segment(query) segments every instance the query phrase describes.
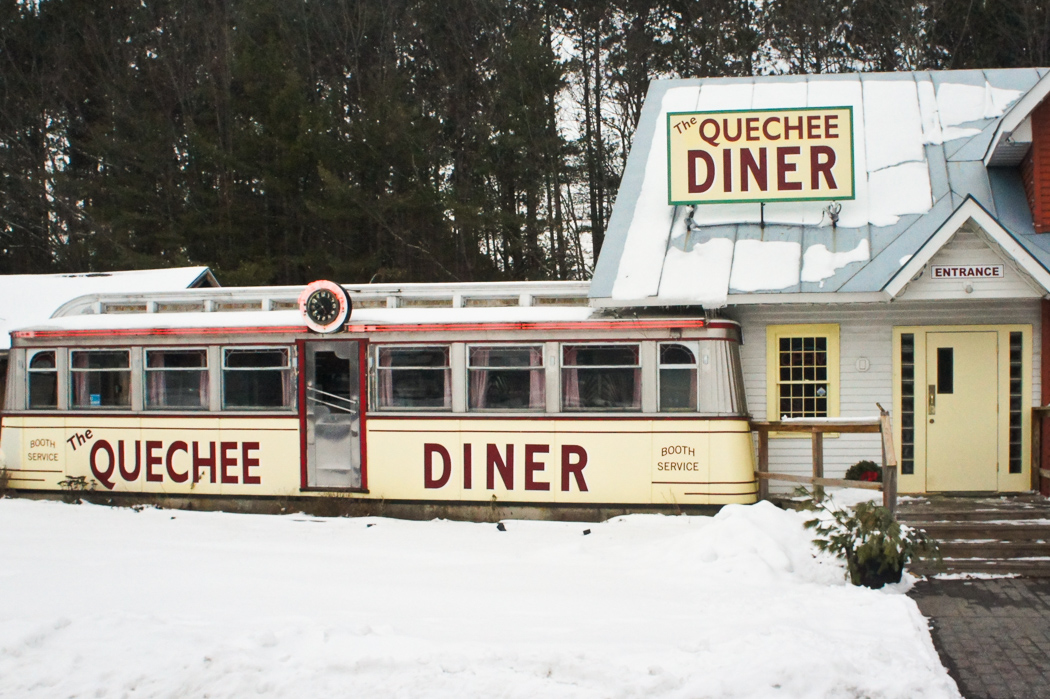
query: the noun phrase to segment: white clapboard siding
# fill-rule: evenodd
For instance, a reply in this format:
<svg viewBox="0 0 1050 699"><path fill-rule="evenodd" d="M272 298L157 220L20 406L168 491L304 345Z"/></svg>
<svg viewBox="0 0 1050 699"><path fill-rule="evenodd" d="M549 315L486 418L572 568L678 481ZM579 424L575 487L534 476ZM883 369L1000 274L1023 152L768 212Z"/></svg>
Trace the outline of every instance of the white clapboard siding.
<svg viewBox="0 0 1050 699"><path fill-rule="evenodd" d="M993 248L976 233L964 226L932 257L921 276L908 284L898 298L904 300L986 299L994 298L1039 298L1041 294L1004 254ZM975 265L1000 265L1004 267L1003 278L977 279L933 279L930 267L938 265L952 266Z"/></svg>
<svg viewBox="0 0 1050 699"><path fill-rule="evenodd" d="M1032 388L1033 402L1038 405L1040 393L1040 301L1025 299L945 302L939 304L900 302L889 304L735 306L726 315L741 323L743 338L741 356L748 407L754 419L766 419L766 325L834 322L840 325L840 415L846 418L878 415L877 403L892 411L892 330L894 326L947 325L991 325L1028 324L1033 326ZM825 475L834 478L842 477L846 468L861 459L880 460L881 454L878 436L873 434L844 434L824 441ZM771 471L803 475L812 473L811 442L808 436L771 439L770 443ZM871 365L867 372L857 371L857 359L867 358ZM774 483L770 486L776 491L791 491L793 487Z"/></svg>

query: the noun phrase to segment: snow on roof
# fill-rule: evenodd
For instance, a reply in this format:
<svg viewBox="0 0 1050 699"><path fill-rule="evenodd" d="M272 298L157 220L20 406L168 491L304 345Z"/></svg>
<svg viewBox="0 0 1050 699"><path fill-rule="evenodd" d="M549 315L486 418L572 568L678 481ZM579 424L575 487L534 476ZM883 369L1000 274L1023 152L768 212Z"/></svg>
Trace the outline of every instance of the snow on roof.
<svg viewBox="0 0 1050 699"><path fill-rule="evenodd" d="M32 331L55 331L231 328L289 328L297 331L308 332L299 310L277 310L273 311L231 311L209 312L92 314L65 316L51 319L20 329ZM374 324L421 324L578 321L587 320L600 311L586 306L541 306L533 307L412 308L375 308L353 309L349 325Z"/></svg>
<svg viewBox="0 0 1050 699"><path fill-rule="evenodd" d="M88 294L122 292L127 293L183 290L197 285L215 283L208 266L79 274L0 275L0 350L10 349L10 332L21 327L43 324L60 307L74 298Z"/></svg>
<svg viewBox="0 0 1050 699"><path fill-rule="evenodd" d="M879 293L900 268L902 258L913 254L970 196L988 211L1044 266L1050 266L1050 243L1036 238L1019 175L1015 169L985 167L984 160L1002 117L1040 82L1046 68L675 80L655 81L650 86L589 294L604 305L668 305L688 303L714 308L729 304L733 295L833 292ZM853 108L856 197L842 202L837 224L832 226L826 201L771 203L707 204L692 207L667 204L667 112L848 106Z"/></svg>

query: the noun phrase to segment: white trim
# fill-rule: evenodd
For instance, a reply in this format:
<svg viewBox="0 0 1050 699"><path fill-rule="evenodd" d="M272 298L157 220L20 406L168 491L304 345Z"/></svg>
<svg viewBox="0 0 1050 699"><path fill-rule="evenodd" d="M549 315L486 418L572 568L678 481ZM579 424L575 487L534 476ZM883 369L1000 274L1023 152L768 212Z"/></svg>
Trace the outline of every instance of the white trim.
<svg viewBox="0 0 1050 699"><path fill-rule="evenodd" d="M911 258L883 288L890 298L897 298L904 288L961 227L971 220L981 229L982 237L989 239L1017 265L1021 271L1037 285L1037 290L1043 294L1050 292L1050 274L982 207L972 197L968 197L932 236L913 254Z"/></svg>
<svg viewBox="0 0 1050 699"><path fill-rule="evenodd" d="M756 293L730 294L727 299L727 306L742 305L786 304L824 304L828 305L852 303L884 303L891 300L890 296L881 290L873 292L834 292L818 293L812 292L796 293L788 292L757 294ZM684 299L678 300L659 297L652 297L636 300L597 298L589 299L593 308L626 308L630 307L699 306L695 299Z"/></svg>
<svg viewBox="0 0 1050 699"><path fill-rule="evenodd" d="M990 166L1000 143L1005 140L1009 141L1014 133L1050 93L1050 73L1047 73L1030 89L1003 115L986 151L983 161L985 167Z"/></svg>

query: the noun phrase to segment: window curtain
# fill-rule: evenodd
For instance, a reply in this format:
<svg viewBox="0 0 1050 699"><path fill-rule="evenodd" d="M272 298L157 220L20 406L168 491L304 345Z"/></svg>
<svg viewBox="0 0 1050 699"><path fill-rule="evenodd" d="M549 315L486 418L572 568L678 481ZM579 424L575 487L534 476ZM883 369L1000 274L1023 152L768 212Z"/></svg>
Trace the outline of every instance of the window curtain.
<svg viewBox="0 0 1050 699"><path fill-rule="evenodd" d="M545 406L545 372L541 369L530 369L530 386L529 409L543 409ZM532 348L530 352L530 366L535 367L542 367L542 350L539 348Z"/></svg>
<svg viewBox="0 0 1050 699"><path fill-rule="evenodd" d="M633 398L631 408L636 409L640 409L641 403L641 368L634 368L634 375ZM636 357L635 361L638 361Z"/></svg>
<svg viewBox="0 0 1050 699"><path fill-rule="evenodd" d="M152 371L148 369L163 368L165 364L164 360L165 356L162 352L147 354L147 370L148 384L147 389L149 405L153 407L161 407L167 405L167 397L165 377L165 373L160 371Z"/></svg>
<svg viewBox="0 0 1050 699"><path fill-rule="evenodd" d="M699 372L697 368L689 369L690 373L690 392L693 410L700 410L700 399L698 391L698 376Z"/></svg>
<svg viewBox="0 0 1050 699"><path fill-rule="evenodd" d="M208 408L209 404L208 396L209 394L209 372L207 367L200 372L199 381L199 397L198 399L200 408ZM205 362L207 365L207 358Z"/></svg>
<svg viewBox="0 0 1050 699"><path fill-rule="evenodd" d="M380 407L393 407L393 400L392 371L388 370L381 370L377 372L379 384L378 388L379 398ZM380 367L390 367L392 364L392 357L390 352L379 350L379 363Z"/></svg>
<svg viewBox="0 0 1050 699"><path fill-rule="evenodd" d="M563 351L563 361L564 365L563 372L563 398L564 408L569 409L576 409L580 408L580 397L578 369L574 366L577 359L577 350L574 348L565 348Z"/></svg>
<svg viewBox="0 0 1050 699"><path fill-rule="evenodd" d="M481 348L470 348L470 384L469 388L470 394L470 407L476 409L484 409L488 407L486 397L489 380L489 373L488 369L490 358L490 350Z"/></svg>
<svg viewBox="0 0 1050 699"><path fill-rule="evenodd" d="M285 407L291 407L296 405L297 389L295 380L297 372L292 369L295 367L295 357L290 350L284 350L283 353L286 358L285 368L281 370L282 382L282 405Z"/></svg>
<svg viewBox="0 0 1050 699"><path fill-rule="evenodd" d="M451 369L447 367L443 370L444 382L444 396L443 407L447 409L451 409L451 398L452 394L451 387ZM446 363L448 360L446 357Z"/></svg>
<svg viewBox="0 0 1050 699"><path fill-rule="evenodd" d="M79 407L90 406L89 385L89 372L83 371L71 372L73 377L74 400L74 404ZM82 352L74 352L72 365L74 369L81 369L86 368L89 364L89 358L87 354Z"/></svg>

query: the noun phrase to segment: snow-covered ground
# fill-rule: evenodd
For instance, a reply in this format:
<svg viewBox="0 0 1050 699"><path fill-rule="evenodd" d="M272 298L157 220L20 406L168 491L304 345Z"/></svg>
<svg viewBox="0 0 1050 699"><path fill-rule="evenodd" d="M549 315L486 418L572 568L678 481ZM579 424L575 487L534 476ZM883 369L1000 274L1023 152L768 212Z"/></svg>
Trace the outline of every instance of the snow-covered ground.
<svg viewBox="0 0 1050 699"><path fill-rule="evenodd" d="M845 585L840 566L814 556L802 516L768 505L726 507L717 517L628 516L600 524L507 521L501 533L494 524L274 516L126 509L0 499L0 697L526 697L958 697L958 691L937 658L924 619L901 590L874 591Z"/></svg>

